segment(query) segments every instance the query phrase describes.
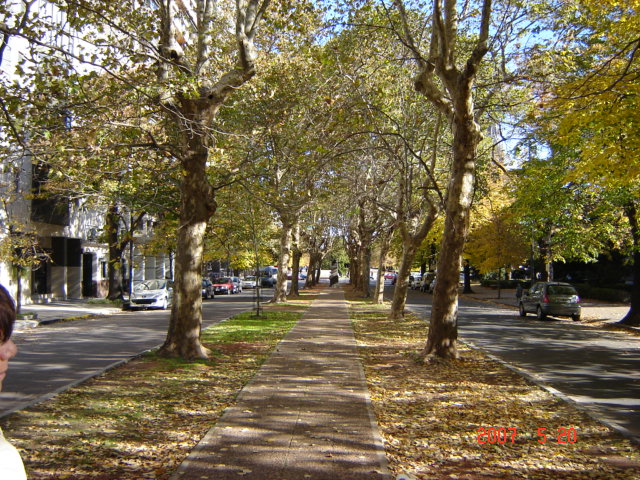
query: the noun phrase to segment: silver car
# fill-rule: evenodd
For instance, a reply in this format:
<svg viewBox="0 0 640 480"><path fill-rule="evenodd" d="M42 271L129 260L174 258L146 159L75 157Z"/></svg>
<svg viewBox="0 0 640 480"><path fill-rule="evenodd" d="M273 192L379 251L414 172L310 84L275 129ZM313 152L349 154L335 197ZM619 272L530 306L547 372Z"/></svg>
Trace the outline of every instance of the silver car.
<svg viewBox="0 0 640 480"><path fill-rule="evenodd" d="M529 312L535 313L540 320L545 319L548 315L553 316L565 316L570 317L575 321L579 321L581 317L581 312L580 299L578 293L574 287L568 283L554 282L537 282L529 290L524 292L519 302L519 310L520 316L525 317Z"/></svg>
<svg viewBox="0 0 640 480"><path fill-rule="evenodd" d="M152 279L137 283L134 287L130 300L130 308L153 308L166 309L171 305L173 297L173 281L162 279Z"/></svg>

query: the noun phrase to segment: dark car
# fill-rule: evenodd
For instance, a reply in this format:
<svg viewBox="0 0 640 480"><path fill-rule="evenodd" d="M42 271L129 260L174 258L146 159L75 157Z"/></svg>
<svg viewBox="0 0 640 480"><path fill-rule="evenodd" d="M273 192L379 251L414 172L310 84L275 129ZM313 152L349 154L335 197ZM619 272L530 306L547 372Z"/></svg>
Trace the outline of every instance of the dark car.
<svg viewBox="0 0 640 480"><path fill-rule="evenodd" d="M235 286L232 281L230 277L221 277L213 281L215 282L213 284L215 294L224 294L229 295L235 293Z"/></svg>
<svg viewBox="0 0 640 480"><path fill-rule="evenodd" d="M581 312L580 299L577 291L571 284L560 282L537 282L529 290L524 292L519 302L519 310L520 316L525 317L529 312L537 314L538 319L545 319L548 315L553 316L565 316L570 317L575 321L579 321L581 317Z"/></svg>
<svg viewBox="0 0 640 480"><path fill-rule="evenodd" d="M202 282L202 298L207 299L214 298L215 293L213 283L208 279L203 277Z"/></svg>

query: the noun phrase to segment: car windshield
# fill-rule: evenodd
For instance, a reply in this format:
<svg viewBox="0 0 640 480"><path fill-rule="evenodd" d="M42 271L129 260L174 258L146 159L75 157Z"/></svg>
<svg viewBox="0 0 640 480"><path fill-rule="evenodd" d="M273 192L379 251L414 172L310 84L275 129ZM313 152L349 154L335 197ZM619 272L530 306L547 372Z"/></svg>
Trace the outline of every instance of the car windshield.
<svg viewBox="0 0 640 480"><path fill-rule="evenodd" d="M577 295L577 292L574 287L567 285L549 285L546 292L550 295L557 295L570 296Z"/></svg>
<svg viewBox="0 0 640 480"><path fill-rule="evenodd" d="M231 281L232 280L228 277L222 277L218 279L217 278L216 283L230 283Z"/></svg>
<svg viewBox="0 0 640 480"><path fill-rule="evenodd" d="M164 289L166 284L166 280L147 280L136 285L135 290L139 291L146 290L157 290Z"/></svg>
<svg viewBox="0 0 640 480"><path fill-rule="evenodd" d="M255 281L255 277L253 276L247 276L246 278L245 276L245 281Z"/></svg>

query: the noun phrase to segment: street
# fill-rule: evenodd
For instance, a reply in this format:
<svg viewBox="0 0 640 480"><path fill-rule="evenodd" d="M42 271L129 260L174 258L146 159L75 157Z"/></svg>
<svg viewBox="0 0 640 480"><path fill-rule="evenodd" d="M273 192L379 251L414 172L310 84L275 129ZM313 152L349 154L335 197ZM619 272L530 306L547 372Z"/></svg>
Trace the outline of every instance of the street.
<svg viewBox="0 0 640 480"><path fill-rule="evenodd" d="M18 347L18 355L11 361L8 375L3 384L3 390L0 394L0 416L24 408L31 403L45 399L73 384L77 384L103 370L162 344L168 328L169 311L142 310L89 320L75 320L40 326L14 335L13 339ZM252 308L253 292L248 290L240 294L226 296L220 295L211 300L203 300L203 328L223 320L235 314ZM263 296L268 295L271 291L265 290Z"/></svg>
<svg viewBox="0 0 640 480"><path fill-rule="evenodd" d="M585 408L597 418L605 421L619 430L640 440L640 339L626 334L588 327L565 319L549 319L541 322L531 315L524 318L519 317L517 311L467 299L462 294L459 309L459 336L461 340L477 347L526 372L538 381L559 391ZM410 290L406 306L428 320L432 295Z"/></svg>

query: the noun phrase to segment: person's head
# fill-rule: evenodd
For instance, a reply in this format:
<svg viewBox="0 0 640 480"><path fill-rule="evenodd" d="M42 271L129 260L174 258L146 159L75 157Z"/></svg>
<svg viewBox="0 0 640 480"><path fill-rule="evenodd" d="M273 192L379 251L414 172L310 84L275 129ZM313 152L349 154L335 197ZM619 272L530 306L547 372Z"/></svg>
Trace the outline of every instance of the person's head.
<svg viewBox="0 0 640 480"><path fill-rule="evenodd" d="M9 360L15 356L17 349L11 338L16 317L16 310L14 301L6 289L0 284L0 391L2 388L2 382L5 378L8 367Z"/></svg>

